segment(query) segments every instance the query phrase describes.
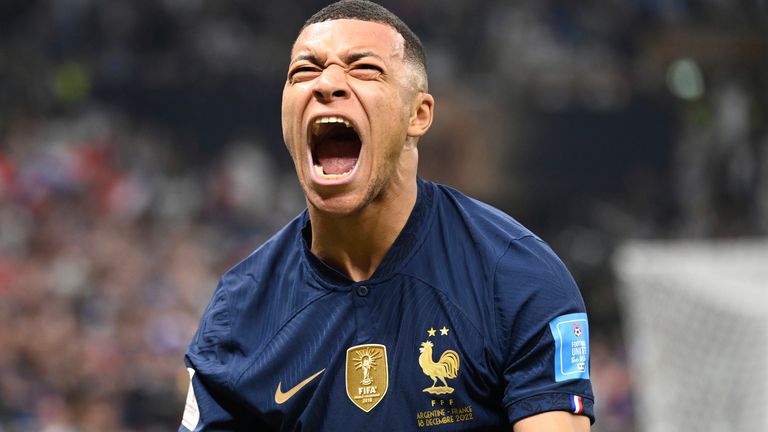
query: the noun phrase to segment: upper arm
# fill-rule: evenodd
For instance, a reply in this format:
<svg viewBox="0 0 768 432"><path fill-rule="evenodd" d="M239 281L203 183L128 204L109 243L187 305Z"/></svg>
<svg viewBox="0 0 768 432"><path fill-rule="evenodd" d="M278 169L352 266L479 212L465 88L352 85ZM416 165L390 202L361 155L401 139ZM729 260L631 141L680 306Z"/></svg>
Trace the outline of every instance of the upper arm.
<svg viewBox="0 0 768 432"><path fill-rule="evenodd" d="M236 400L231 384L232 380L231 375L236 366L233 360L236 345L231 337L231 317L226 286L223 277L204 313L199 326L188 348L184 362L190 377L190 383L183 418L178 430L186 432L190 431L211 430L223 431L238 430L238 422L243 416L243 409Z"/></svg>
<svg viewBox="0 0 768 432"><path fill-rule="evenodd" d="M562 411L550 411L525 418L515 423L513 428L514 432L586 432L590 431L590 421L588 417L580 415L576 415Z"/></svg>
<svg viewBox="0 0 768 432"><path fill-rule="evenodd" d="M588 421L593 418L593 397L589 376L589 333L585 307L575 283L563 264L545 244L535 237L514 240L496 269L495 282L498 323L497 327L504 352L503 363L504 390L503 401L509 421L513 424L527 418L537 417L544 413L583 414ZM547 414L544 419L562 414Z"/></svg>
<svg viewBox="0 0 768 432"><path fill-rule="evenodd" d="M194 432L208 429L215 427L219 430L235 430L235 418L227 409L221 399L216 397L199 379L194 369L187 367L190 374L190 382L182 420L179 428L179 432Z"/></svg>

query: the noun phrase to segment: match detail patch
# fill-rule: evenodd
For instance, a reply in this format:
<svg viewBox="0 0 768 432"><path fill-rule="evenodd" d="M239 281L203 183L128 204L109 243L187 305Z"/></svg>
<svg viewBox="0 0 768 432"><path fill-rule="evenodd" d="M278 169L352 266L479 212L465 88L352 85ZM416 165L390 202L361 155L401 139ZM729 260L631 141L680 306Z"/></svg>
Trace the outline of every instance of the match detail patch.
<svg viewBox="0 0 768 432"><path fill-rule="evenodd" d="M556 382L575 379L589 379L589 336L587 316L585 313L575 313L561 316L554 319L549 324L555 345L554 366Z"/></svg>
<svg viewBox="0 0 768 432"><path fill-rule="evenodd" d="M194 390L192 379L195 373L195 370L191 368L186 368L190 376L190 383L183 416L182 423L183 426L191 431L194 431L198 424L200 419L200 413Z"/></svg>

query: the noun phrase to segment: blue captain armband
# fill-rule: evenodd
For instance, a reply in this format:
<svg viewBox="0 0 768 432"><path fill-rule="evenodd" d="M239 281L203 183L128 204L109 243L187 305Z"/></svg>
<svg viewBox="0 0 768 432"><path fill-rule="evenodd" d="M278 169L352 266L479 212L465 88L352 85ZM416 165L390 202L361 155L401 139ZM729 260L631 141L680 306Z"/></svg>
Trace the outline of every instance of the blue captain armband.
<svg viewBox="0 0 768 432"><path fill-rule="evenodd" d="M555 378L557 382L576 379L589 379L589 330L587 317L586 313L574 313L557 317L549 323L555 346L554 364Z"/></svg>

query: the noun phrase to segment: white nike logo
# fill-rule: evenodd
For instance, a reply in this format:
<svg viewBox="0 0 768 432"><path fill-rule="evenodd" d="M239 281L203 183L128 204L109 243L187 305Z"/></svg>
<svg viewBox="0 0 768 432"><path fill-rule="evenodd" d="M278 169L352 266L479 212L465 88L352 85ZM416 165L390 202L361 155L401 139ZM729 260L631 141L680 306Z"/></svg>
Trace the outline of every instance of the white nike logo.
<svg viewBox="0 0 768 432"><path fill-rule="evenodd" d="M275 402L278 404L282 404L286 402L302 388L322 373L326 369L322 369L311 376L305 379L292 388L286 392L282 392L281 387L281 382L279 382L275 394Z"/></svg>

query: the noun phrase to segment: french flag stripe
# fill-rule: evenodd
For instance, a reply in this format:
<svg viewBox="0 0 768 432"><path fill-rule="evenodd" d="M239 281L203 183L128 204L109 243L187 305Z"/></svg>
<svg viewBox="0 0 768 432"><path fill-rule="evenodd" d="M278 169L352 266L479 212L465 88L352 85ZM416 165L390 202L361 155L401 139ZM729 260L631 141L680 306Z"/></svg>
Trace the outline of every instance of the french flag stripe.
<svg viewBox="0 0 768 432"><path fill-rule="evenodd" d="M574 414L581 414L583 411L583 407L582 396L572 395L571 398L572 409Z"/></svg>

